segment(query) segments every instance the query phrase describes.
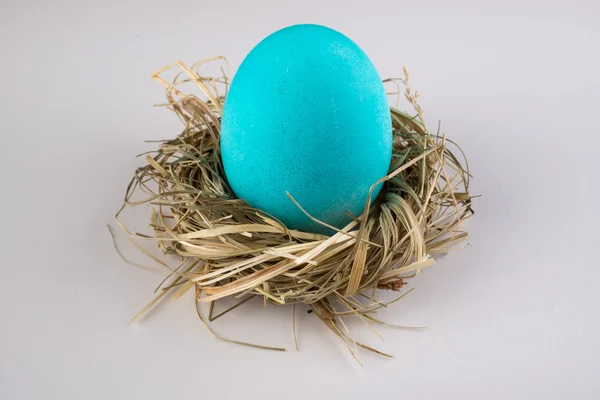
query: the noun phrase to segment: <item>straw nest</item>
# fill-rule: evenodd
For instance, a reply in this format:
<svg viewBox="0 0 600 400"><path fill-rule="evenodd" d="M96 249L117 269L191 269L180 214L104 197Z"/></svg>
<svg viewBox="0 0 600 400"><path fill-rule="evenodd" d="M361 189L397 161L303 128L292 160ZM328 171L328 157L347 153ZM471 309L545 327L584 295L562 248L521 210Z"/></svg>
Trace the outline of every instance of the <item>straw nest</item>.
<svg viewBox="0 0 600 400"><path fill-rule="evenodd" d="M381 193L362 215L353 217L353 222L330 237L289 229L275 218L235 197L224 174L219 147L220 121L229 81L222 68L218 77L204 77L199 70L208 61L227 62L218 57L189 66L181 62L169 65L151 76L166 87L167 107L176 113L186 126L175 139L162 141L158 150L145 154L147 164L137 169L127 189L124 204L116 217L119 224L132 238L156 241L163 253L177 255L177 265L152 257L166 268L169 275L157 290L158 295L137 317L170 291L175 299L188 290L194 289L198 314L205 323L198 307L201 303L210 303L211 320L214 301L230 296L245 300L257 295L274 304L306 303L330 329L347 343L385 354L353 340L345 329L340 329L341 316L355 315L369 323L383 323L373 317L373 312L386 304L376 299L375 289L401 290L407 279L416 276L420 270L435 263L433 256L445 253L468 234L460 229L461 222L472 215L468 165L460 149L439 132L429 133L417 100L418 94L409 87L409 74L404 67L404 78L383 81L395 85L414 108L412 115L391 107L390 114L393 124L393 155L388 175L379 180L384 183ZM151 225L154 235L132 233L118 219L124 208L143 204L152 205ZM168 81L161 76L176 69L178 73ZM192 86L199 94L185 93ZM289 193L290 200L303 209ZM134 200L141 193L143 198Z"/></svg>

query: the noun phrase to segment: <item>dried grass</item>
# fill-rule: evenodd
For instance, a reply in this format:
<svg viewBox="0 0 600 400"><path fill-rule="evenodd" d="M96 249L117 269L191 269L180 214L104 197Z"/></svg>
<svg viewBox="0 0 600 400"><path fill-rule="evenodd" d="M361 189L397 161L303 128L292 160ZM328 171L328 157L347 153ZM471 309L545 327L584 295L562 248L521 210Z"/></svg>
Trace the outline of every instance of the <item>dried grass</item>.
<svg viewBox="0 0 600 400"><path fill-rule="evenodd" d="M341 317L355 315L367 323L384 323L373 317L373 312L387 305L375 299L375 289L401 290L406 280L417 275L421 269L434 265L433 255L445 254L457 242L467 237L460 224L472 214L468 166L461 150L438 131L434 135L428 132L416 92L410 88L408 72L404 69L405 78L385 81L404 84L404 96L415 110L414 116L391 107L394 141L394 151L388 175L379 180L385 184L378 198L347 226L330 237L289 229L275 218L235 197L226 181L219 150L220 121L229 81L222 68L220 77L204 77L199 70L207 61L226 62L219 56L188 67L181 62L167 66L151 76L165 86L168 106L186 124L183 132L173 139L164 141L153 155L146 154L147 165L137 169L127 189L124 204L116 216L117 222L132 239L154 240L165 254L176 254L182 259L177 269L152 256L168 269L169 275L158 289L159 295L135 319L171 290L175 299L189 289L194 289L197 305L210 302L211 320L214 301L229 296L244 298L257 295L275 304L306 303L332 331L346 342L351 353L356 346L389 356L351 339ZM152 204L151 224L155 236L132 233L118 219L125 207ZM173 80L167 81L161 76L176 69L180 71ZM200 91L200 95L184 93L191 84ZM143 193L144 199L133 201L134 193ZM458 149L458 157L450 148ZM289 195L299 208L303 208Z"/></svg>

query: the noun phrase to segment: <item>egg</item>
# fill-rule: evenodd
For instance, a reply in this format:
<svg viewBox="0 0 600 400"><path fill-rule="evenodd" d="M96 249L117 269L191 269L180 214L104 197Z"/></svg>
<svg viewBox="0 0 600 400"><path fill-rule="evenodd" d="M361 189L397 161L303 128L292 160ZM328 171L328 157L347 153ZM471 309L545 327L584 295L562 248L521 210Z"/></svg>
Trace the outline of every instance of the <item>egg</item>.
<svg viewBox="0 0 600 400"><path fill-rule="evenodd" d="M348 213L359 217L364 210L370 187L387 174L392 155L392 133L389 105L382 81L376 69L363 50L350 39L337 31L320 25L304 24L287 27L268 36L252 49L243 61L233 79L226 97L222 118L220 145L225 175L236 197L246 200L248 204L276 217L291 229L327 234L334 231L313 221L286 195L287 191L313 217L340 229L352 221ZM381 183L372 194L372 202L381 189Z"/></svg>

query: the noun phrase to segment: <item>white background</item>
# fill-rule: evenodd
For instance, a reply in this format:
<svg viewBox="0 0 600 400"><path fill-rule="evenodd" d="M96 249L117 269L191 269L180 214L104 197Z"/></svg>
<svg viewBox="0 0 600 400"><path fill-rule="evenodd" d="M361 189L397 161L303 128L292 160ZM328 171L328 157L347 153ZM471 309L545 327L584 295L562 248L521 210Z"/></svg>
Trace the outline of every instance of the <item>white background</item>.
<svg viewBox="0 0 600 400"><path fill-rule="evenodd" d="M596 1L503 1L499 2L429 1L193 1L185 3L139 1L0 1L0 153L0 206L3 212L0 234L0 399L368 398L491 398L600 399L600 276L597 166L600 147L600 78L600 7ZM408 285L416 290L380 316L389 322L428 326L422 331L380 328L384 343L361 323L348 321L355 336L397 357L390 361L360 350L361 368L332 333L301 306L297 316L300 352L294 352L291 328L291 307L263 307L258 300L213 323L215 331L232 338L288 348L284 354L231 345L211 338L196 318L191 295L161 304L137 325L129 321L150 299L163 274L127 266L116 256L106 225L120 206L126 185L135 167L144 161L133 156L154 147L143 140L169 138L180 132L180 123L169 111L152 106L165 100L162 88L148 77L155 70L178 59L190 63L214 55L228 55L233 73L247 52L266 35L284 26L307 22L325 24L349 35L367 52L383 77L397 77L403 63L409 67L430 125L441 119L444 132L460 143L468 155L474 176L472 192L484 195L475 202L476 215L469 221L470 247L447 256ZM146 224L147 208L134 211L129 221ZM119 246L129 248L120 234Z"/></svg>

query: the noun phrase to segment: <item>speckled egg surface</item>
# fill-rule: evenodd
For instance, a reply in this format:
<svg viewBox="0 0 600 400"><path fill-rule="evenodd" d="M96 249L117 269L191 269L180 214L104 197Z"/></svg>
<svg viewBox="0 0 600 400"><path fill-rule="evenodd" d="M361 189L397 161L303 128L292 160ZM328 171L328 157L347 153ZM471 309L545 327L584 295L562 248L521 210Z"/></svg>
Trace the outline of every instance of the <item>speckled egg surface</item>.
<svg viewBox="0 0 600 400"><path fill-rule="evenodd" d="M286 195L286 190L314 217L338 228L342 228L351 221L345 210L358 217L364 209L370 186L387 174L391 159L392 143L391 121L388 103L380 76L366 54L350 39L337 31L319 25L295 25L275 32L259 43L246 57L235 75L226 98L222 121L221 143L222 159L228 181L236 196L278 218L291 229L329 234L333 231L310 220ZM374 200L382 185L372 194Z"/></svg>

